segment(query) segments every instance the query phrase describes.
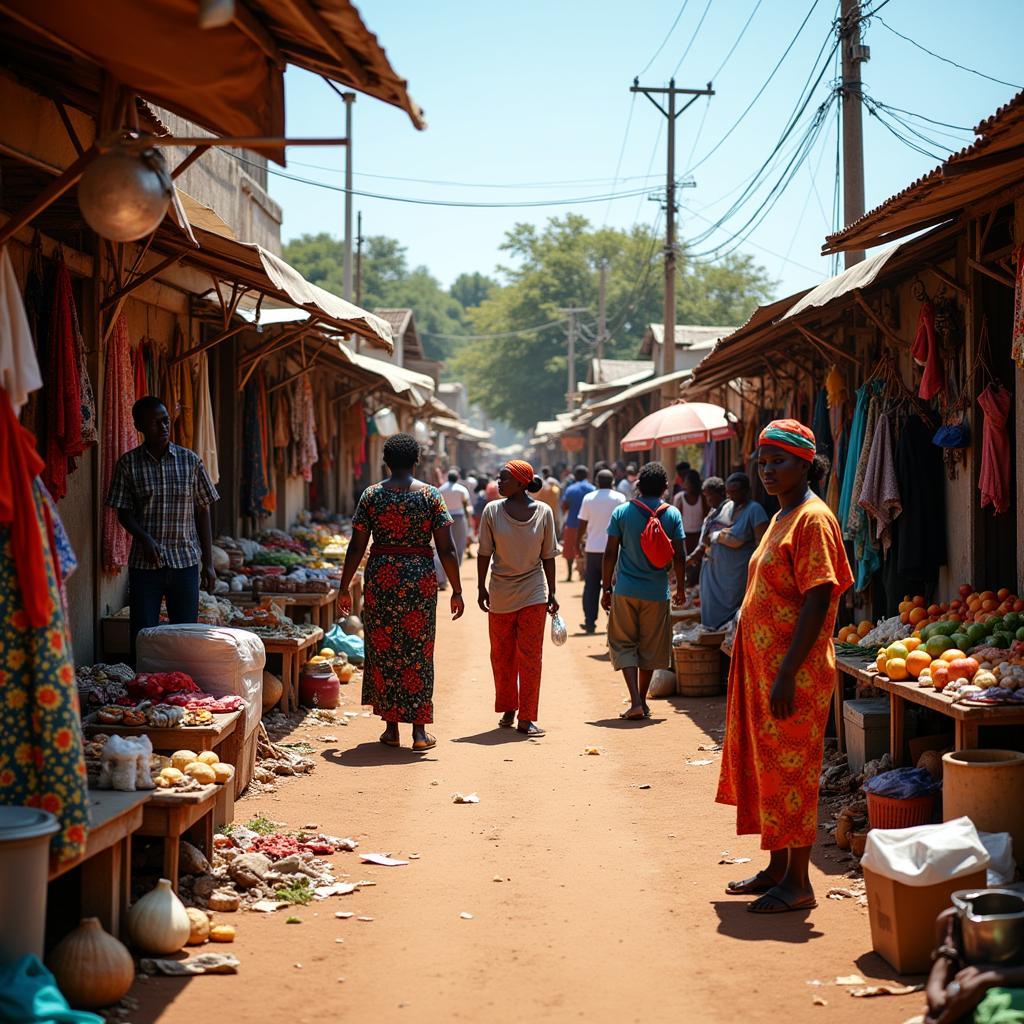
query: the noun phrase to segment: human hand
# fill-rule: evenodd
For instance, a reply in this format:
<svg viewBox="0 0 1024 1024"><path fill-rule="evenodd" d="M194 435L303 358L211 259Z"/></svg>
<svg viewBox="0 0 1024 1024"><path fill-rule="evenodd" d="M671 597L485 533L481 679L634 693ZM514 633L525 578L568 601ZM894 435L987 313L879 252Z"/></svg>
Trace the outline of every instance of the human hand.
<svg viewBox="0 0 1024 1024"><path fill-rule="evenodd" d="M770 699L771 712L774 718L781 720L789 719L794 714L794 708L796 681L795 674L780 671L777 675L773 684Z"/></svg>
<svg viewBox="0 0 1024 1024"><path fill-rule="evenodd" d="M145 559L152 567L157 568L162 567L162 557L159 546L148 534L145 538L139 541Z"/></svg>
<svg viewBox="0 0 1024 1024"><path fill-rule="evenodd" d="M489 593L485 586L481 586L478 590L478 605L482 611L489 614Z"/></svg>
<svg viewBox="0 0 1024 1024"><path fill-rule="evenodd" d="M612 603L613 593L609 588L602 591L601 605L604 611L611 613Z"/></svg>
<svg viewBox="0 0 1024 1024"><path fill-rule="evenodd" d="M461 592L451 595L450 604L452 615L452 620L455 621L462 617L465 611L465 604L463 596Z"/></svg>
<svg viewBox="0 0 1024 1024"><path fill-rule="evenodd" d="M202 569L202 574L203 588L208 593L212 595L215 591L215 587L217 582L217 576L213 567L209 565L204 565Z"/></svg>
<svg viewBox="0 0 1024 1024"><path fill-rule="evenodd" d="M687 599L685 591L685 585L677 588L672 603L678 607L683 607L685 604Z"/></svg>
<svg viewBox="0 0 1024 1024"><path fill-rule="evenodd" d="M548 614L553 616L557 614L560 606L554 594L551 594L548 599L547 606Z"/></svg>
<svg viewBox="0 0 1024 1024"><path fill-rule="evenodd" d="M347 591L338 595L337 604L337 609L339 616L347 617L352 613L352 601L351 594Z"/></svg>
<svg viewBox="0 0 1024 1024"><path fill-rule="evenodd" d="M967 1018L970 1013L981 1001L987 991L1001 982L997 971L977 966L968 966L957 973L955 979L947 986L945 1004L938 1016L934 1018L935 1024L954 1024Z"/></svg>

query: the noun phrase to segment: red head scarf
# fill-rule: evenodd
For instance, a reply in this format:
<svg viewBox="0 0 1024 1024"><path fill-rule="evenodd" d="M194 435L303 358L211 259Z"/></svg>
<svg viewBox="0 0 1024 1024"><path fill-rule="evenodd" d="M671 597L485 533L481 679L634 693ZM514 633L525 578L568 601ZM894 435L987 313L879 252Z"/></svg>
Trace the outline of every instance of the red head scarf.
<svg viewBox="0 0 1024 1024"><path fill-rule="evenodd" d="M813 430L793 419L781 419L770 422L761 432L758 441L758 445L773 445L809 462L813 461L816 453L816 444Z"/></svg>
<svg viewBox="0 0 1024 1024"><path fill-rule="evenodd" d="M508 462L505 467L515 480L527 487L534 479L534 470L531 464L522 460L514 460Z"/></svg>

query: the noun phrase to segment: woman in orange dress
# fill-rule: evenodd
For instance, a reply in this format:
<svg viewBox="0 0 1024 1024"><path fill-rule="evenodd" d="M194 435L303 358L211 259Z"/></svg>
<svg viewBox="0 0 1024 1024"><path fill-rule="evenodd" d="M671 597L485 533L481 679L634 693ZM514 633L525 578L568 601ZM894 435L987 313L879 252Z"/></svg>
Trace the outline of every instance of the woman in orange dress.
<svg viewBox="0 0 1024 1024"><path fill-rule="evenodd" d="M761 848L771 852L767 867L745 881L729 883L730 895L758 894L748 910L767 914L812 909L816 904L807 869L818 822L818 782L823 755L824 735L834 686L835 661L832 637L840 596L853 582L838 523L828 506L810 490L828 464L816 455L813 431L794 420L777 420L759 435L758 470L766 491L779 499L780 508L750 562L747 587L736 635L730 673L726 731L717 801L737 807L737 834L761 834Z"/></svg>

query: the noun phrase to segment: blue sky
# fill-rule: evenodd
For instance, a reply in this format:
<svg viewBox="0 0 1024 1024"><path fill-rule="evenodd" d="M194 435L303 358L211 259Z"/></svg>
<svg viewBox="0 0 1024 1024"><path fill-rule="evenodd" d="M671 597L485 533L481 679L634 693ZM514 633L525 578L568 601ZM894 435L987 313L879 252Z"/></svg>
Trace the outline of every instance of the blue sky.
<svg viewBox="0 0 1024 1024"><path fill-rule="evenodd" d="M703 87L725 58L758 0L675 0L519 1L359 2L361 14L427 114L428 129L418 133L400 110L361 95L355 106L355 189L420 199L512 202L599 196L665 184L664 118L642 97L628 93L635 74L643 84L665 84L689 46L675 79L678 86ZM755 105L730 135L726 133L760 89L811 7L812 0L762 0L734 52L714 81L715 97L700 100L678 120L677 167L680 177L691 168L696 187L681 192L680 232L684 239L695 239L728 209L777 143L830 31L838 0L819 0L791 51ZM748 236L731 240L779 177L834 80L830 63L765 187L721 229L695 246L710 257L736 245L766 267L782 295L827 277L831 263L817 254L831 224L836 154L836 114L832 107L791 184ZM446 285L463 271L494 272L503 235L517 222L542 223L573 209L599 224L621 227L656 221L659 204L641 195L587 204L525 209L460 209L356 197L366 234L388 234L406 245L412 265L424 264ZM939 53L1001 80L1024 83L1020 46L1024 33L1024 3L1016 0L865 0L889 26ZM875 20L865 31L872 58L864 67L865 92L884 104L956 126L973 126L1017 91L928 57ZM865 115L866 202L869 209L938 163L908 147L873 117ZM285 207L283 238L324 230L341 235L344 195L271 175L271 193ZM341 100L317 77L293 69L287 73L287 121L289 136L343 135ZM341 149L291 148L289 173L341 185ZM974 136L897 114L929 137L927 144L896 123L896 129L936 156L957 149Z"/></svg>

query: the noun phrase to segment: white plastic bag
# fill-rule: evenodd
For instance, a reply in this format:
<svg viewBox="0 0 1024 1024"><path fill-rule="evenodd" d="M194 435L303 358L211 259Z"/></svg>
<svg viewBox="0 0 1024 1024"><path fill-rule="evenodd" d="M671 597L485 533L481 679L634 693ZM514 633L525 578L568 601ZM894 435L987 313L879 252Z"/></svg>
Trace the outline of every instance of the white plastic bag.
<svg viewBox="0 0 1024 1024"><path fill-rule="evenodd" d="M987 886L992 887L1000 887L1014 882L1016 875L1016 865L1013 852L1013 843L1012 836L1008 833L995 833L979 832L979 837L986 850L991 858L987 874Z"/></svg>
<svg viewBox="0 0 1024 1024"><path fill-rule="evenodd" d="M264 644L257 635L247 630L198 624L163 625L142 630L137 640L138 672L182 671L190 675L204 692L217 696L236 695L248 702L245 717L245 737L258 726L262 713L262 680L266 659Z"/></svg>
<svg viewBox="0 0 1024 1024"><path fill-rule="evenodd" d="M923 887L946 882L989 867L990 857L970 819L966 816L940 824L900 829L873 829L868 834L861 866L879 875L910 886Z"/></svg>
<svg viewBox="0 0 1024 1024"><path fill-rule="evenodd" d="M557 612L552 618L551 629L551 638L554 645L559 646L564 645L567 640L567 629L563 619Z"/></svg>
<svg viewBox="0 0 1024 1024"><path fill-rule="evenodd" d="M675 671L665 669L659 669L654 672L649 690L649 696L653 698L666 698L675 695L677 686Z"/></svg>

